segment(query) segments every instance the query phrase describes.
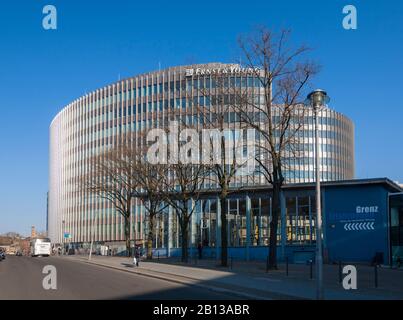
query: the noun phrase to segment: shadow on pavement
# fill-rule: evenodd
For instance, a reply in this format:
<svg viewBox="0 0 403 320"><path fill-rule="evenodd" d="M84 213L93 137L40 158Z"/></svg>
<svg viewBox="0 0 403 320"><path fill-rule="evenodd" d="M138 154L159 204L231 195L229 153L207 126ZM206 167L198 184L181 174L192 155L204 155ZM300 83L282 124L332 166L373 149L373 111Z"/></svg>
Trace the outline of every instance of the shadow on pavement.
<svg viewBox="0 0 403 320"><path fill-rule="evenodd" d="M133 264L127 263L121 263L122 266L129 268L133 268L135 266Z"/></svg>
<svg viewBox="0 0 403 320"><path fill-rule="evenodd" d="M179 300L213 300L217 301L222 300L245 300L245 298L242 298L236 295L229 294L217 292L207 289L192 287L194 286L183 285L183 287L176 288L172 289L167 289L144 293L136 293L119 296L111 299L114 300Z"/></svg>

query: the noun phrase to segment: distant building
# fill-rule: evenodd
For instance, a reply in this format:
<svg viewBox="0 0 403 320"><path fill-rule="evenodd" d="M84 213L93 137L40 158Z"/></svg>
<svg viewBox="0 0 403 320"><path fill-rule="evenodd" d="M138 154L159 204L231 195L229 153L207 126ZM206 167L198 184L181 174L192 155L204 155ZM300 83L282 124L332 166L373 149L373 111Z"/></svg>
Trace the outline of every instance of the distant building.
<svg viewBox="0 0 403 320"><path fill-rule="evenodd" d="M11 245L13 241L12 238L4 236L0 236L0 246L6 246Z"/></svg>
<svg viewBox="0 0 403 320"><path fill-rule="evenodd" d="M19 242L19 247L21 252L25 255L29 255L30 251L30 238L24 238L26 239L21 239Z"/></svg>
<svg viewBox="0 0 403 320"><path fill-rule="evenodd" d="M6 252L7 253L10 247L9 245L0 245L0 251L2 252Z"/></svg>
<svg viewBox="0 0 403 320"><path fill-rule="evenodd" d="M31 229L31 238L35 238L37 235L36 231L35 226L32 226Z"/></svg>

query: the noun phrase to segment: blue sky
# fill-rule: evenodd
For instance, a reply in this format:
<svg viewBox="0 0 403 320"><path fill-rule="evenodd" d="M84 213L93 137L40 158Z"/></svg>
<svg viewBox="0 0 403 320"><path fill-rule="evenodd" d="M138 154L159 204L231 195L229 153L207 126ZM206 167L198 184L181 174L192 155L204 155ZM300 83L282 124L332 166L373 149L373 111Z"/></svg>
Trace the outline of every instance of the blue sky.
<svg viewBox="0 0 403 320"><path fill-rule="evenodd" d="M28 234L31 225L45 230L46 206L46 193L48 189L48 131L51 120L63 106L86 92L118 80L118 76L127 77L143 72L157 69L160 61L162 67L198 62L203 63L211 61L234 62L239 56L236 40L239 34L248 32L258 25L265 25L273 29L289 28L293 30L292 42L296 45L303 43L315 48L311 56L324 67L313 84L327 90L332 99L331 107L349 116L356 124L356 178L386 177L403 182L403 141L402 137L403 101L401 97L403 68L403 2L396 0L382 1L259 0L237 1L129 1L27 0L23 1L2 1L0 8L0 184L0 232L15 231ZM42 27L42 8L48 4L54 4L58 11L58 30L46 32ZM342 28L342 8L350 3L358 9L358 29L348 31Z"/></svg>

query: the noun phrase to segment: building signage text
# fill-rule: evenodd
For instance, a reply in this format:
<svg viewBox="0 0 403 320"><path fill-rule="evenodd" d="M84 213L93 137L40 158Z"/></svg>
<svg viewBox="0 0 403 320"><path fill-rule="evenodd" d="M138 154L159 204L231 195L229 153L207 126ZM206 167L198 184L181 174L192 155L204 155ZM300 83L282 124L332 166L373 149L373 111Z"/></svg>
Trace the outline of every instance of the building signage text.
<svg viewBox="0 0 403 320"><path fill-rule="evenodd" d="M378 206L357 206L356 209L356 213L360 214L361 213L378 213Z"/></svg>
<svg viewBox="0 0 403 320"><path fill-rule="evenodd" d="M232 67L216 68L198 68L186 69L186 76L189 77L195 75L214 75L235 74L252 75L257 74L260 72L260 68L244 68L237 66L230 66Z"/></svg>

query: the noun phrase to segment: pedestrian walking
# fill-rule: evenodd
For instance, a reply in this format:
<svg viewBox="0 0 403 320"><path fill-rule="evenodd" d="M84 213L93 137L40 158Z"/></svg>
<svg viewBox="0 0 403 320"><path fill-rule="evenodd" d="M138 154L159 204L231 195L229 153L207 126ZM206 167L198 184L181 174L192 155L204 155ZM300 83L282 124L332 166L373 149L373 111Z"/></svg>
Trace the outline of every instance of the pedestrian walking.
<svg viewBox="0 0 403 320"><path fill-rule="evenodd" d="M138 267L139 265L140 255L140 251L138 247L135 247L134 257L133 260L133 264Z"/></svg>

